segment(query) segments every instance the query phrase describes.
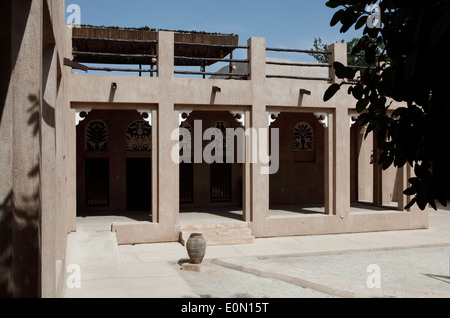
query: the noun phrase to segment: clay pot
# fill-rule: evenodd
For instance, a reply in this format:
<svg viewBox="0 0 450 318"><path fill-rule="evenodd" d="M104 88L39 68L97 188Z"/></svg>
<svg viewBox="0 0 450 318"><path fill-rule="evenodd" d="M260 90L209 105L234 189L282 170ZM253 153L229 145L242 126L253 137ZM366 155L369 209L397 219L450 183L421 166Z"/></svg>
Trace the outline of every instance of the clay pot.
<svg viewBox="0 0 450 318"><path fill-rule="evenodd" d="M188 254L189 255L191 264L201 264L205 255L206 251L206 241L201 233L193 233L188 240L186 245Z"/></svg>

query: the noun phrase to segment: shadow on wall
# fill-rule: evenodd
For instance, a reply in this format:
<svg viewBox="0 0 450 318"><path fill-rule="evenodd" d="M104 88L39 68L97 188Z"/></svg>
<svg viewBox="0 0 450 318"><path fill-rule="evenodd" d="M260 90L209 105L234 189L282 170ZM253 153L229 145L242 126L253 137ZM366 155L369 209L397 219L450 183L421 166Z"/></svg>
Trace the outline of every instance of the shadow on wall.
<svg viewBox="0 0 450 318"><path fill-rule="evenodd" d="M0 21L2 21L2 32L0 32L0 43L2 43L2 50L0 50L0 125L1 125L6 98L11 78L11 75L15 67L17 58L17 54L12 54L12 52L19 52L20 46L22 42L22 38L16 38L19 37L23 37L27 23L28 18L30 11L32 0L20 0L21 16L16 18L14 21L14 28L12 24L12 6L13 2L20 2L16 0L2 0L0 3ZM12 41L12 30L14 29L14 43Z"/></svg>
<svg viewBox="0 0 450 318"><path fill-rule="evenodd" d="M0 298L8 297L12 296L12 226L12 218L13 192L11 191L5 199L4 202L0 202Z"/></svg>
<svg viewBox="0 0 450 318"><path fill-rule="evenodd" d="M10 297L25 293L19 291L15 288L12 268L13 266L13 238L17 236L24 237L29 237L33 239L33 244L37 244L37 211L20 211L14 208L14 192L12 189L7 193L5 193L0 204L0 297ZM0 3L0 19L2 22L2 32L0 32L0 41L2 45L0 52L0 127L2 124L4 111L6 100L10 86L11 76L15 68L18 55L12 52L18 52L21 44L30 11L32 0L20 1L20 15L14 21L14 34L15 36L13 44L12 32L13 28L12 21L12 12L13 0L2 0ZM35 276L31 279L36 281L36 269L32 267L33 274L23 273L24 281L32 277L28 276ZM29 173L30 177L36 178L39 169L33 169ZM32 254L24 258L24 263L34 257ZM29 121L35 124L37 118L38 125L38 115ZM39 198L32 197L28 200L33 201ZM38 107L37 109L30 112L39 111ZM29 218L30 213L33 217Z"/></svg>
<svg viewBox="0 0 450 318"><path fill-rule="evenodd" d="M12 188L0 204L0 298L11 297L31 298L39 296L39 252L40 248L39 243L39 211L40 191L36 179L39 179L40 167L38 158L36 158L34 167L28 171L27 176L31 184L36 184L35 189L31 191L29 195L25 194L18 197ZM31 94L28 98L31 104L28 110L28 119L27 124L32 127L33 138L37 138L39 131L39 97Z"/></svg>

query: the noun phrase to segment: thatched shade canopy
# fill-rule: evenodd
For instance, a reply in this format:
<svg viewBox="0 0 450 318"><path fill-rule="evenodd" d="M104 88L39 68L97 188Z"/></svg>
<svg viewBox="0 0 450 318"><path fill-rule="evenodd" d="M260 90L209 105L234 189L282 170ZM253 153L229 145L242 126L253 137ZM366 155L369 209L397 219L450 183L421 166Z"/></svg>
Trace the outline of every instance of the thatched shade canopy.
<svg viewBox="0 0 450 318"><path fill-rule="evenodd" d="M134 64L151 65L152 56L157 55L157 47L158 31L147 28L136 29L108 27L80 26L82 27L73 29L73 61L83 63L116 64ZM225 34L181 31L174 31L175 49L174 56L197 58L224 58L234 50L233 46L238 46L239 39L237 35L231 34ZM191 60L175 58L175 65L184 66L200 66L203 62ZM216 46L201 46L189 45L189 43L202 44L211 44ZM206 65L214 64L214 62L208 62Z"/></svg>

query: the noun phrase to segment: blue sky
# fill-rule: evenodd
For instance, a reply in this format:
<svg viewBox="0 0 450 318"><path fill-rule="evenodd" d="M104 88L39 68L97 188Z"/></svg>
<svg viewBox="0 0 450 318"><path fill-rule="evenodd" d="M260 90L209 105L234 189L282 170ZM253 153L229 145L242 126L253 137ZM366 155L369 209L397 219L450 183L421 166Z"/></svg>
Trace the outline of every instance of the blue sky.
<svg viewBox="0 0 450 318"><path fill-rule="evenodd" d="M66 6L73 4L79 5L81 9L81 23L101 26L140 27L147 26L151 28L175 30L193 30L198 31L239 34L241 44L246 44L247 39L253 36L266 38L267 47L278 47L302 49L311 49L314 38L319 36L327 44L345 39L346 41L360 36L361 31L350 30L344 34L339 33L339 26L331 27L329 23L336 9L331 9L325 6L326 0L281 0L277 1L259 0L229 0L225 1L207 0L182 1L178 0L107 0L66 0Z"/></svg>

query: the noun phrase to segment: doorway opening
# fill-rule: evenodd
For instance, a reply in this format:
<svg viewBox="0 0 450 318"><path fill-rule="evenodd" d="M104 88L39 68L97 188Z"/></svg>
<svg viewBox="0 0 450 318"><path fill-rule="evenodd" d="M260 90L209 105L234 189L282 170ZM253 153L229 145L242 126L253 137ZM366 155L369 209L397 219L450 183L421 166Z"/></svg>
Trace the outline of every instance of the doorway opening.
<svg viewBox="0 0 450 318"><path fill-rule="evenodd" d="M233 129L242 128L231 113L226 111L192 111L180 127L190 131L189 139L191 154L191 161L180 163L180 224L218 223L243 220L243 185L242 187L244 165L235 159L231 160L225 156L227 147L235 147L234 155L240 144L235 136L233 145L226 145L226 137L227 129ZM223 135L223 149L224 153L223 162L217 162L207 163L202 156L202 163L194 163L194 142L201 142L201 151L205 151L205 147L209 146L214 139L208 140L203 140L205 131L210 128L219 129ZM201 129L195 129L195 124L199 128L201 124ZM194 134L201 132L201 137ZM215 154L214 149L211 155Z"/></svg>
<svg viewBox="0 0 450 318"><path fill-rule="evenodd" d="M275 121L271 124L271 129L279 129L279 167L278 172L269 176L269 217L299 217L321 215L325 215L325 188L324 184L325 176L325 130L312 113L290 113L286 112L279 114Z"/></svg>
<svg viewBox="0 0 450 318"><path fill-rule="evenodd" d="M152 163L152 140L151 125L143 119L139 112L135 110L92 110L77 127L77 216L107 216L109 221L121 222L136 221L152 221Z"/></svg>
<svg viewBox="0 0 450 318"><path fill-rule="evenodd" d="M140 211L144 210L151 211L152 205L151 199L152 187L151 182L152 178L151 169L151 158L127 158L126 165L126 182L127 204L127 210L132 211Z"/></svg>
<svg viewBox="0 0 450 318"><path fill-rule="evenodd" d="M366 126L362 126L357 119L353 125L352 123L350 134L350 198L351 206L350 213L370 213L392 211L397 213L399 209L398 196L402 194L398 187L400 180L399 170L393 166L384 171L378 163L378 158L379 154L373 132L366 136Z"/></svg>

